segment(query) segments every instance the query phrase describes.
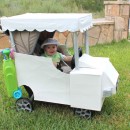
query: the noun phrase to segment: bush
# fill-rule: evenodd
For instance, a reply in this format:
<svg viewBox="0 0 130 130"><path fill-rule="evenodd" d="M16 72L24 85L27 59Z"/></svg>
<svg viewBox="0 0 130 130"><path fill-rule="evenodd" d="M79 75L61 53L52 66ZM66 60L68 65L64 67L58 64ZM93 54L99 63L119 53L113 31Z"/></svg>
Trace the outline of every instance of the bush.
<svg viewBox="0 0 130 130"><path fill-rule="evenodd" d="M83 9L93 11L99 11L103 10L104 4L103 5L104 1L105 0L74 0L77 5L78 6L82 6Z"/></svg>
<svg viewBox="0 0 130 130"><path fill-rule="evenodd" d="M103 2L105 0L36 0L38 1L34 0L2 0L0 4L0 16L4 16L2 15L8 16L20 14L28 12L38 12L42 13L46 12L46 13L50 12L57 13L63 13L61 12L67 13L86 12L90 11L93 12L97 12L102 11L104 7Z"/></svg>

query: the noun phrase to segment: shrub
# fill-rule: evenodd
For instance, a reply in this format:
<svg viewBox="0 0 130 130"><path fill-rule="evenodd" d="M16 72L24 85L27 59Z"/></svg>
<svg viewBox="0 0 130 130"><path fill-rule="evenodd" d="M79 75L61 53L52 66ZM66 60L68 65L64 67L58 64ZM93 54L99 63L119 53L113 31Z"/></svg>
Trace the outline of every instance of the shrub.
<svg viewBox="0 0 130 130"><path fill-rule="evenodd" d="M76 2L77 6L82 6L83 9L93 11L101 11L103 9L104 5L103 6L104 0L81 0L83 1L79 0L73 0Z"/></svg>

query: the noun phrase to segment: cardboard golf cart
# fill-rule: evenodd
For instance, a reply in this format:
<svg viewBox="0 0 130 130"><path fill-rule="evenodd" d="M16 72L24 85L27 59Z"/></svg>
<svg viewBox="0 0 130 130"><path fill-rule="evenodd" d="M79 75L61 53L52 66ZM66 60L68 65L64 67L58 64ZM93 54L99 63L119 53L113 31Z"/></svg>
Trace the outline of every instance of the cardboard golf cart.
<svg viewBox="0 0 130 130"><path fill-rule="evenodd" d="M5 75L5 79L8 95L17 99L16 104L17 110L25 110L31 112L32 110L32 102L35 100L68 105L73 108L75 108L75 113L81 116L89 118L91 117L91 111L101 111L103 104L105 98L111 96L116 93L118 78L119 74L118 73L109 60L109 58L93 57L89 55L89 50L88 35L87 31L92 25L92 14L58 14L30 13L9 17L2 17L1 20L2 31L9 31L9 34L12 47L15 51L14 56L14 63L11 57L12 51L9 49L2 50L2 54L4 55L3 66L3 71ZM34 51L39 40L39 37L44 40L49 37L53 37L55 31L62 32L68 31L73 33L73 37L75 68L68 74L61 71L56 68L53 64L51 59L42 56L34 55ZM78 31L84 33L85 48L85 52L80 58L78 52ZM23 85L29 94L29 98L22 97L22 93L21 88ZM12 67L13 65L13 69L9 69ZM63 52L65 50L62 48ZM10 64L7 62L11 62Z"/></svg>

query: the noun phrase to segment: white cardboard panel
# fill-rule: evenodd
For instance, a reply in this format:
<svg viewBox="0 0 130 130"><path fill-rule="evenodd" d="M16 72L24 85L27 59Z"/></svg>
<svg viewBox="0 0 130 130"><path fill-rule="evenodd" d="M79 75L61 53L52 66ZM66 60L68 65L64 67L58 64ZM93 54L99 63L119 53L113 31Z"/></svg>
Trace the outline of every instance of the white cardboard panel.
<svg viewBox="0 0 130 130"><path fill-rule="evenodd" d="M90 75L80 74L73 74L73 72L71 72L70 79L70 101L71 107L73 107L87 109L100 111L103 103L102 100L103 92L102 94L101 81L101 75L92 75L88 74ZM81 69L77 70L80 71L80 70Z"/></svg>
<svg viewBox="0 0 130 130"><path fill-rule="evenodd" d="M59 103L64 104L69 104L69 81L69 75L61 72L60 70L56 69L51 60L51 59L48 58L35 56L17 53L15 53L15 62L17 74L17 78L18 80L19 86L24 85L25 85L29 86L32 90L34 94L34 98L35 100L51 102Z"/></svg>

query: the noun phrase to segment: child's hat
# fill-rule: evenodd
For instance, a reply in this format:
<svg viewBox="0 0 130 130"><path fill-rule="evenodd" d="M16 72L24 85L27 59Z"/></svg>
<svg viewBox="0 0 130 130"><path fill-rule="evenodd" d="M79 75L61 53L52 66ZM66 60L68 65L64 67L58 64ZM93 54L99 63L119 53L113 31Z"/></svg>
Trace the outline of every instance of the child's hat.
<svg viewBox="0 0 130 130"><path fill-rule="evenodd" d="M54 45L58 45L59 44L57 40L52 38L47 38L49 39L45 40L41 46L42 49L45 45L52 45L53 44Z"/></svg>

